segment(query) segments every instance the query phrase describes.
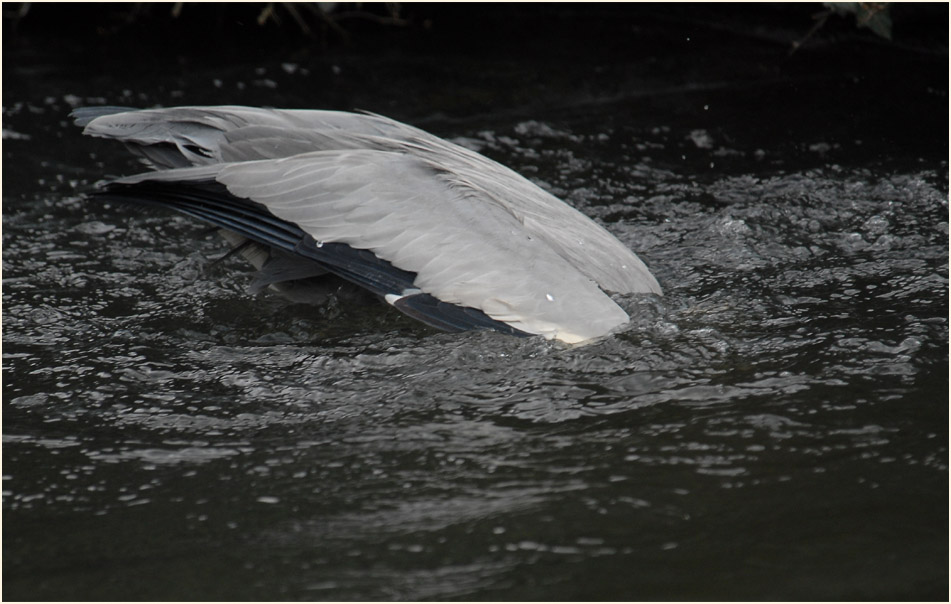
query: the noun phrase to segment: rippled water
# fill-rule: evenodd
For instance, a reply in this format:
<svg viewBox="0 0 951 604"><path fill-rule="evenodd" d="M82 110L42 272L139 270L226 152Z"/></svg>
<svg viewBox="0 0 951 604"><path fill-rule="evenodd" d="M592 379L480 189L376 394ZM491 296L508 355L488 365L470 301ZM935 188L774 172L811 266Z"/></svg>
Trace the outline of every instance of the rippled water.
<svg viewBox="0 0 951 604"><path fill-rule="evenodd" d="M856 133L767 144L727 120L698 125L672 109L629 99L548 109L530 118L492 117L455 124L435 116L425 126L509 164L607 225L651 266L667 295L620 299L634 319L622 333L581 349L490 333L440 334L382 307L316 309L246 292L249 274L237 259L212 263L224 250L217 239L183 217L84 202L80 191L103 176L138 169L106 142L82 139L64 118L71 105L97 101L87 94L16 98L5 85L3 219L3 428L4 596L19 599L693 599L940 598L947 586L948 398L948 159L904 151L877 156ZM685 89L676 98L700 108L711 100Z"/></svg>

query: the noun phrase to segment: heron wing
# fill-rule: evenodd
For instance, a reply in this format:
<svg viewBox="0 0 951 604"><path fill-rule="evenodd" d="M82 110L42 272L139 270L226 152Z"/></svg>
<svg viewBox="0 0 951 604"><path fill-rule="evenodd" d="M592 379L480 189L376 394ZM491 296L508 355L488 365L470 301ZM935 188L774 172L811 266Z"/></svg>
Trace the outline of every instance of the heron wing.
<svg viewBox="0 0 951 604"><path fill-rule="evenodd" d="M278 239L284 236L281 225L297 228L322 246L337 243L367 252L401 270L414 275L412 286L444 303L478 309L493 319L525 332L575 343L602 335L629 320L625 312L590 279L529 231L510 212L483 198L481 192L447 176L439 167L404 153L373 150L311 152L281 159L232 163L150 173L116 181L125 185L150 183L192 187L210 180L225 187L232 198L258 203L267 213L250 219L243 205L219 200L217 211L235 213L234 221L254 222L252 226Z"/></svg>

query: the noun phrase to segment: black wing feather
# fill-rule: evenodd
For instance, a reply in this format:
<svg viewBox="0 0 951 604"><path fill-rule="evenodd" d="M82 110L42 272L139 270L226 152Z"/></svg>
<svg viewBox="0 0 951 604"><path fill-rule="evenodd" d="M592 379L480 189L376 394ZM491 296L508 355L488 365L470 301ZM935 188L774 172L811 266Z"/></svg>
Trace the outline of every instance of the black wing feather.
<svg viewBox="0 0 951 604"><path fill-rule="evenodd" d="M231 195L223 185L214 181L196 182L145 181L133 183L107 183L92 196L105 200L150 205L171 209L199 220L237 233L249 239L295 256L310 259L329 271L382 297L389 295L398 297L393 305L403 313L440 330L455 332L476 329L491 329L509 334L524 336L528 334L491 318L480 310L448 303L424 293L406 294L415 288L416 273L400 269L369 251L352 247L340 242L319 243L296 225L276 217L259 204Z"/></svg>

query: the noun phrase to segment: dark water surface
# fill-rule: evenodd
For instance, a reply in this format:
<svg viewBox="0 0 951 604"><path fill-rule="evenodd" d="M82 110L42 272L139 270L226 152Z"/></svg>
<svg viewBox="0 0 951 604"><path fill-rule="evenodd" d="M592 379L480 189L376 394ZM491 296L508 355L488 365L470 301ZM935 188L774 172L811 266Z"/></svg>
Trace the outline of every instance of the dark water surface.
<svg viewBox="0 0 951 604"><path fill-rule="evenodd" d="M663 51L623 51L623 44L492 53L356 52L257 60L217 57L131 69L133 58L25 41L3 61L3 595L4 599L946 599L948 583L948 256L947 58L853 39L841 53L788 56L780 45L689 30L682 44ZM462 142L520 171L604 224L649 263L667 296L621 299L634 319L624 333L578 349L490 333L440 334L384 309L316 309L246 292L249 274L235 258L212 266L224 247L200 225L174 215L83 202L80 192L101 177L140 171L118 146L82 137L66 118L72 106L103 103L141 106L222 103L374 110Z"/></svg>

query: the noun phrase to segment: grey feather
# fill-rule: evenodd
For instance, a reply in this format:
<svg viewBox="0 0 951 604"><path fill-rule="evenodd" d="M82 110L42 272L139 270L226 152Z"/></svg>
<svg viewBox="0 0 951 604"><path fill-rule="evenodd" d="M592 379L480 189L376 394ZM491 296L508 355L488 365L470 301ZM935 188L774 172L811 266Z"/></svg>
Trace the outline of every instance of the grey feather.
<svg viewBox="0 0 951 604"><path fill-rule="evenodd" d="M415 286L442 301L475 308L522 331L575 343L598 337L627 322L628 316L604 292L661 294L661 288L640 259L603 228L515 172L476 153L404 124L378 116L328 111L272 110L237 107L191 107L119 113L105 112L89 121L82 115L87 135L119 139L161 170L120 180L126 183L150 181L195 182L214 179L235 196L262 204L275 216L295 224L319 242L338 242L370 251L399 268L417 274Z"/></svg>

